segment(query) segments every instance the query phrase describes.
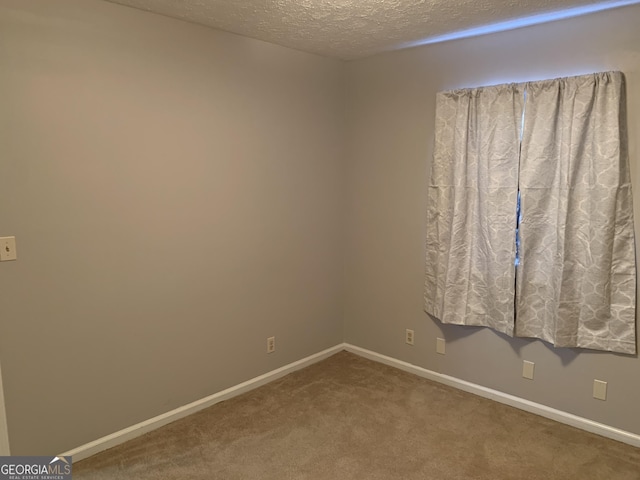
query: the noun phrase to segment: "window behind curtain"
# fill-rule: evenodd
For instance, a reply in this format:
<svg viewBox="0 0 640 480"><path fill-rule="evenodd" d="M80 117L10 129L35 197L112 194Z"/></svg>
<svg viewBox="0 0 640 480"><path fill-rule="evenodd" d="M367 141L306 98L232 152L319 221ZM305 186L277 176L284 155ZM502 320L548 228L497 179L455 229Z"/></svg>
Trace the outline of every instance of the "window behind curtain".
<svg viewBox="0 0 640 480"><path fill-rule="evenodd" d="M561 347L581 347L635 354L635 304L636 282L634 236L630 177L627 154L624 76L618 71L568 78L438 93L436 111L436 138L429 191L425 293L425 310L445 323L488 326L509 335L539 338Z"/></svg>

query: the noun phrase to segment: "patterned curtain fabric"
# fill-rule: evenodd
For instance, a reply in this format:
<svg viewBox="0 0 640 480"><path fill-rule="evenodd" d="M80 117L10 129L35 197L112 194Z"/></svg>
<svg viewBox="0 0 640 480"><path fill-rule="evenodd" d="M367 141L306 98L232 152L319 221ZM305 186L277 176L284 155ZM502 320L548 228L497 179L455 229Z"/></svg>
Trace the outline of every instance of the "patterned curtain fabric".
<svg viewBox="0 0 640 480"><path fill-rule="evenodd" d="M488 326L506 334L543 339L560 347L581 347L635 354L635 311L636 277L633 218L625 123L624 77L619 71L577 77L438 93L436 109L436 138L429 190L426 250L425 311L445 323ZM516 236L518 191L520 195L519 247L516 254Z"/></svg>
<svg viewBox="0 0 640 480"><path fill-rule="evenodd" d="M580 347L635 354L636 345L635 328L636 274L632 201L625 126L625 96L623 75L618 71L526 84L526 101L520 174L522 221L520 226L521 260L517 273L516 306L516 336L540 338L561 347Z"/></svg>
<svg viewBox="0 0 640 480"><path fill-rule="evenodd" d="M437 97L436 110L436 141L431 175L427 218L425 304L426 311L445 323L488 326L512 336L514 328L515 240L519 140L523 106L523 94L521 86L513 85L500 86L440 93Z"/></svg>

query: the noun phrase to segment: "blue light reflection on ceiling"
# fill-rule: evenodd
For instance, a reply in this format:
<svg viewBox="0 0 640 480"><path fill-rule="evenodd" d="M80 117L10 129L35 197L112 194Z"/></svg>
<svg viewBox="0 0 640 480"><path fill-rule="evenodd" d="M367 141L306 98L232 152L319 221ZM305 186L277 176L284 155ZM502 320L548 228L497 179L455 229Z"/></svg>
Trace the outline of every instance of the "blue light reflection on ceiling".
<svg viewBox="0 0 640 480"><path fill-rule="evenodd" d="M614 1L580 6L563 10L534 15L478 27L460 31L432 37L428 37L417 41L406 43L397 48L406 48L443 42L451 40L460 39L516 29L528 26L545 23L592 13L636 4L640 4L640 0L616 0Z"/></svg>

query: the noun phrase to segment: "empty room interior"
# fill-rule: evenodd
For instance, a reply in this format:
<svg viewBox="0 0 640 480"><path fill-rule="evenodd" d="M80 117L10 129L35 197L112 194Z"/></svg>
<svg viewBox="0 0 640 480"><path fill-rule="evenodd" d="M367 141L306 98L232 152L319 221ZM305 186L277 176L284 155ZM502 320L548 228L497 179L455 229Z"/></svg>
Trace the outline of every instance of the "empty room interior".
<svg viewBox="0 0 640 480"><path fill-rule="evenodd" d="M595 2L588 0L379 1L65 0L0 0L0 401L0 456L73 456L74 478L306 478L407 478L640 479L640 360L638 356L634 235L640 222L640 1Z"/></svg>

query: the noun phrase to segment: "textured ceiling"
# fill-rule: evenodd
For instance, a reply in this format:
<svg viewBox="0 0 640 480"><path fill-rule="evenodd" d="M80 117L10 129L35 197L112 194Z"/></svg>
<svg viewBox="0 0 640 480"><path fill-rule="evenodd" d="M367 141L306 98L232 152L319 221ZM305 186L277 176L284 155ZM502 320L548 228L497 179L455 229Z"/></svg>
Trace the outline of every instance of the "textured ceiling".
<svg viewBox="0 0 640 480"><path fill-rule="evenodd" d="M592 0L107 0L117 3L165 15L316 54L344 59L355 59L417 43L423 40L490 24L574 8L577 13L585 13L575 7L603 3ZM608 4L635 3L631 0L619 1Z"/></svg>

